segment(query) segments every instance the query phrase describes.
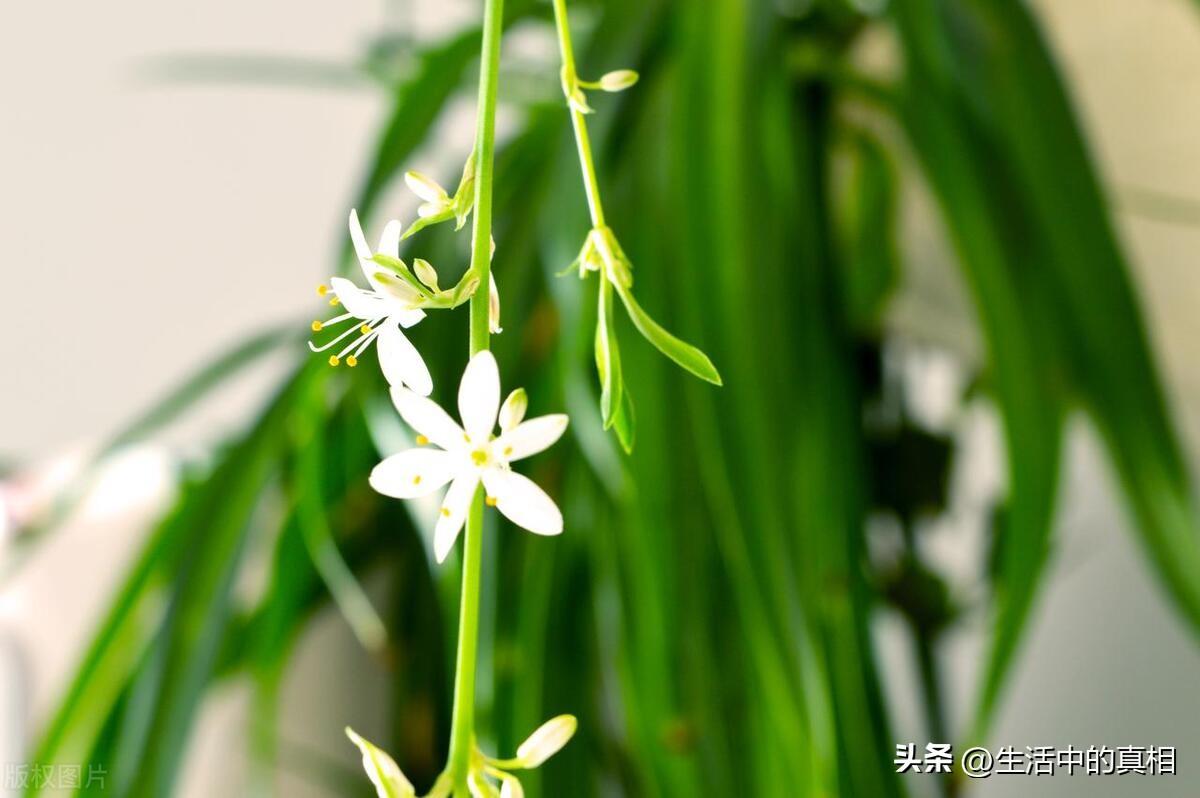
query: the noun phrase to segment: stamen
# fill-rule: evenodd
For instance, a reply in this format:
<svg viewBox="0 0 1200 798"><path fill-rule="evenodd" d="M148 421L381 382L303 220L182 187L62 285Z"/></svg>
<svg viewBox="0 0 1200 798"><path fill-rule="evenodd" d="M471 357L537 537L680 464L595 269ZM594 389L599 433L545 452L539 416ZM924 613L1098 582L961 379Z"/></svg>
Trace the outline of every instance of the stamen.
<svg viewBox="0 0 1200 798"><path fill-rule="evenodd" d="M419 446L426 446L429 442L429 438L423 434L419 434L416 438L416 444Z"/></svg>
<svg viewBox="0 0 1200 798"><path fill-rule="evenodd" d="M512 454L513 450L513 446L508 446L504 449L503 453L506 457Z"/></svg>
<svg viewBox="0 0 1200 798"><path fill-rule="evenodd" d="M413 479L413 484L418 486L421 482L423 478L419 475L415 475Z"/></svg>
<svg viewBox="0 0 1200 798"><path fill-rule="evenodd" d="M338 306L340 303L340 299L336 296L335 296L328 301L331 306Z"/></svg>
<svg viewBox="0 0 1200 798"><path fill-rule="evenodd" d="M485 503L490 507L495 507L498 502L497 498L492 496L486 496Z"/></svg>
<svg viewBox="0 0 1200 798"><path fill-rule="evenodd" d="M328 285L321 284L317 286L317 294L322 297L326 295L330 289Z"/></svg>
<svg viewBox="0 0 1200 798"><path fill-rule="evenodd" d="M314 320L312 323L311 328L313 332L320 332L323 328L323 323L319 320Z"/></svg>
<svg viewBox="0 0 1200 798"><path fill-rule="evenodd" d="M328 362L331 367L336 367L339 365L340 361L339 357L335 356L329 356Z"/></svg>
<svg viewBox="0 0 1200 798"><path fill-rule="evenodd" d="M472 460L478 467L486 464L488 457L487 452L480 450L476 450L471 453Z"/></svg>
<svg viewBox="0 0 1200 798"><path fill-rule="evenodd" d="M359 328L363 335L368 335L372 332L372 328L366 324L364 324Z"/></svg>
<svg viewBox="0 0 1200 798"><path fill-rule="evenodd" d="M310 340L308 343L311 351L315 353L326 351L336 345L347 337L355 332L357 328L351 327L327 343L319 347L315 346ZM353 317L352 314L347 313L320 323L323 330L326 327L334 325Z"/></svg>
<svg viewBox="0 0 1200 798"><path fill-rule="evenodd" d="M362 353L374 338L374 335L361 336L356 339L339 353L339 357L345 357L348 355L355 356ZM359 328L352 328L351 332L357 332Z"/></svg>
<svg viewBox="0 0 1200 798"><path fill-rule="evenodd" d="M451 513L448 507L442 507L441 510L441 514L445 517L450 517Z"/></svg>
<svg viewBox="0 0 1200 798"><path fill-rule="evenodd" d="M357 358L352 355L347 358L346 363L349 368L353 368L357 366L358 362Z"/></svg>

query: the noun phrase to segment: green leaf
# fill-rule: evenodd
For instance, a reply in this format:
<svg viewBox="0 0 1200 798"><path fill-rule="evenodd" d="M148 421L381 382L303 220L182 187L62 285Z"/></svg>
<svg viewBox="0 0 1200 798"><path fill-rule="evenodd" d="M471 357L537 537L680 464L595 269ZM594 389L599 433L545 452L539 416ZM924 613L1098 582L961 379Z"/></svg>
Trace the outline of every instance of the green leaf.
<svg viewBox="0 0 1200 798"><path fill-rule="evenodd" d="M157 796L171 794L195 714L211 678L230 619L232 590L253 525L250 520L262 499L266 483L276 471L286 432L285 421L295 405L298 389L315 369L309 366L277 397L248 436L231 449L217 469L185 509L184 519L191 551L175 575L171 606L163 630L162 676L152 682L147 728L144 735L134 730L139 742L130 749L118 744L115 750L129 757L113 767L118 775L135 767L136 777L126 786L131 795Z"/></svg>
<svg viewBox="0 0 1200 798"><path fill-rule="evenodd" d="M615 287L624 304L631 319L640 333L661 352L683 368L699 378L716 385L722 385L721 377L707 355L697 348L679 339L664 329L647 314L636 301L629 287L616 283Z"/></svg>
<svg viewBox="0 0 1200 798"><path fill-rule="evenodd" d="M323 491L324 444L320 430L324 421L324 379L314 380L302 412L298 413L292 424L293 443L298 453L297 474L292 499L298 509L295 516L314 566L326 585L338 608L365 649L380 654L387 644L387 633L383 622L338 550L326 511L327 501Z"/></svg>
<svg viewBox="0 0 1200 798"><path fill-rule="evenodd" d="M907 124L934 178L970 270L985 268L997 276L977 291L984 317L993 316L989 332L1006 419L1013 476L1011 518L1000 550L997 625L973 733L985 734L1022 633L1046 559L1061 422L1069 397L1082 400L1106 441L1137 520L1139 534L1162 583L1195 630L1200 631L1200 543L1190 485L1126 265L1080 131L1054 62L1027 6L1019 4L922 0L896 6L910 58ZM1004 366L1001 349L1015 344L1026 354ZM943 189L964 180L974 184L951 195Z"/></svg>

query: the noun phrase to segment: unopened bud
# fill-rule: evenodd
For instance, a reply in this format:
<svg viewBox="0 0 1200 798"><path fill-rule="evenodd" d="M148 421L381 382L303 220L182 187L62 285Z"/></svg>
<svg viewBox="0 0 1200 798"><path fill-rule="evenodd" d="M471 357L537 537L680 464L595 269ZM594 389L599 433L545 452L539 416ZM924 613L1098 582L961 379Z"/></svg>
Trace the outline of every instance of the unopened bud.
<svg viewBox="0 0 1200 798"><path fill-rule="evenodd" d="M617 92L622 91L636 84L639 78L638 73L632 70L625 69L608 72L600 78L599 83L600 88L607 92Z"/></svg>

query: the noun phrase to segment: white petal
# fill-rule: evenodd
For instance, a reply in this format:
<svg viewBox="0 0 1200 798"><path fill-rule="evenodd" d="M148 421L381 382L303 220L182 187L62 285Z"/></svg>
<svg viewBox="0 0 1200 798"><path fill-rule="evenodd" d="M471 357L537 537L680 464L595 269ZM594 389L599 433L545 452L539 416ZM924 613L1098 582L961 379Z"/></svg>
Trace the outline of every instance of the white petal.
<svg viewBox="0 0 1200 798"><path fill-rule="evenodd" d="M511 521L521 527L538 535L551 536L560 534L563 530L563 520L560 510L551 498L533 481L516 472L495 468L489 468L483 471L482 479L489 496L495 499L497 509Z"/></svg>
<svg viewBox="0 0 1200 798"><path fill-rule="evenodd" d="M391 456L382 461L371 471L369 483L378 493L395 498L404 499L417 498L428 494L442 487L454 477L456 465L461 461L453 455L440 449L415 448Z"/></svg>
<svg viewBox="0 0 1200 798"><path fill-rule="evenodd" d="M458 395L458 406L464 428L474 442L483 442L489 439L496 422L500 403L500 382L496 360L489 350L483 350L473 356L465 369Z"/></svg>
<svg viewBox="0 0 1200 798"><path fill-rule="evenodd" d="M385 227L379 243L378 252L399 259L399 245L402 229L401 223L397 220L391 220Z"/></svg>
<svg viewBox="0 0 1200 798"><path fill-rule="evenodd" d="M352 209L350 213L349 222L349 228L351 237L356 254L361 259L370 260L373 255L367 242L360 223L356 210Z"/></svg>
<svg viewBox="0 0 1200 798"><path fill-rule="evenodd" d="M447 192L433 179L417 171L407 171L404 176L405 181L409 188L419 197L429 203L441 202L448 198Z"/></svg>
<svg viewBox="0 0 1200 798"><path fill-rule="evenodd" d="M519 780L515 775L508 773L504 773L499 776L502 783L500 798L524 798L525 793Z"/></svg>
<svg viewBox="0 0 1200 798"><path fill-rule="evenodd" d="M493 444L493 450L502 458L510 462L541 452L552 445L562 436L568 425L568 416L564 414L554 414L531 419L520 424L510 431L502 434Z"/></svg>
<svg viewBox="0 0 1200 798"><path fill-rule="evenodd" d="M489 278L489 331L493 334L499 334L503 331L500 325L500 316L501 312L500 299L497 285L493 274Z"/></svg>
<svg viewBox="0 0 1200 798"><path fill-rule="evenodd" d="M391 317L397 321L404 328L409 328L415 325L425 318L425 312L419 309L405 309L393 313Z"/></svg>
<svg viewBox="0 0 1200 798"><path fill-rule="evenodd" d="M525 768L530 769L538 767L562 748L573 736L577 727L577 719L571 715L560 715L548 721L536 730L518 747L517 757Z"/></svg>
<svg viewBox="0 0 1200 798"><path fill-rule="evenodd" d="M393 386L406 385L421 396L428 396L432 390L432 380L427 367L418 351L402 332L396 322L390 320L381 328L377 345L378 356L383 373L389 384Z"/></svg>
<svg viewBox="0 0 1200 798"><path fill-rule="evenodd" d="M435 559L439 563L443 562L452 548L465 522L472 500L475 495L479 480L475 473L461 475L453 481L443 501L434 534Z"/></svg>
<svg viewBox="0 0 1200 798"><path fill-rule="evenodd" d="M340 277L332 277L331 282L332 290L346 310L358 318L364 320L373 320L388 314L388 307L385 300L373 292L363 290L354 285L351 281Z"/></svg>
<svg viewBox="0 0 1200 798"><path fill-rule="evenodd" d="M361 751L363 767L376 790L378 798L412 798L416 795L414 786L409 782L395 762L388 754L360 736L348 727L344 731Z"/></svg>
<svg viewBox="0 0 1200 798"><path fill-rule="evenodd" d="M390 390L393 401L402 418L416 431L444 450L451 451L461 450L465 445L465 432L438 404L403 387L395 386Z"/></svg>
<svg viewBox="0 0 1200 798"><path fill-rule="evenodd" d="M468 788L472 798L500 798L499 794L491 783L479 772L471 772L468 778Z"/></svg>

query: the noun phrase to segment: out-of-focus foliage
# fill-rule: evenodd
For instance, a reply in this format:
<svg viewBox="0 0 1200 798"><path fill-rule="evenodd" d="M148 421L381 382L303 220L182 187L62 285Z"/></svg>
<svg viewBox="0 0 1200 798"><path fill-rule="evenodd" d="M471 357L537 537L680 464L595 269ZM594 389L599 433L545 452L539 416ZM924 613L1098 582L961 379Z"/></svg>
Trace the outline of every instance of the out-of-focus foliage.
<svg viewBox="0 0 1200 798"><path fill-rule="evenodd" d="M637 408L638 446L629 457L601 429L592 357L595 304L583 283L555 275L572 260L589 227L567 115L556 95L514 105L516 125L498 160L496 263L509 330L493 344L508 381L573 417L571 442L532 461L537 479L561 499L569 528L554 546L496 523L486 539L495 652L480 718L496 750L510 750L545 716L568 711L580 717L579 737L526 786L532 796L900 796L870 619L885 604L909 621L931 737L983 736L1014 664L1052 551L1052 517L1066 415L1085 409L1103 435L1154 570L1185 618L1200 626L1200 565L1194 502L1122 252L1065 87L1027 4L1000 0L895 0L878 16L839 2L610 0L571 5L581 24L579 68L590 75L630 66L643 76L634 90L596 100L596 156L613 227L637 268L639 299L651 313L711 354L726 382L719 391L682 375L626 327L621 365ZM381 741L421 789L438 773L447 733L455 567L432 568L425 534L403 508L367 488L386 390L371 369L333 373L318 359L298 358L295 371L263 410L184 483L178 503L150 535L42 740L36 762L96 762L108 768L110 795L169 795L203 696L220 679L251 678L256 689L252 794L270 793L280 684L295 642L334 584L343 609L358 601L332 546L356 574L386 570L397 590L383 658L393 674L394 739ZM991 566L979 564L995 622L973 726L946 728L936 644L962 610L943 578L920 559L916 518L943 505L953 443L896 414L881 422L873 408L890 400L879 347L887 301L905 268L894 242L901 174L931 191L977 310L987 355L977 382L1003 417L1010 485L995 531ZM387 85L391 109L367 165L356 207L372 223L390 214L378 204L468 81L479 32L471 30L396 58L373 55L368 72ZM467 347L460 327L435 314L412 333L442 394L462 369ZM863 35L887 28L900 52L900 75L860 75L851 54ZM246 607L232 591L254 542L274 546L263 597ZM896 518L903 546L884 566L867 558L869 513ZM408 242L435 263L454 262L453 232L437 227ZM510 19L551 34L546 4L510 2ZM191 382L183 399L212 388L244 352ZM182 405L179 394L147 417L148 431Z"/></svg>

